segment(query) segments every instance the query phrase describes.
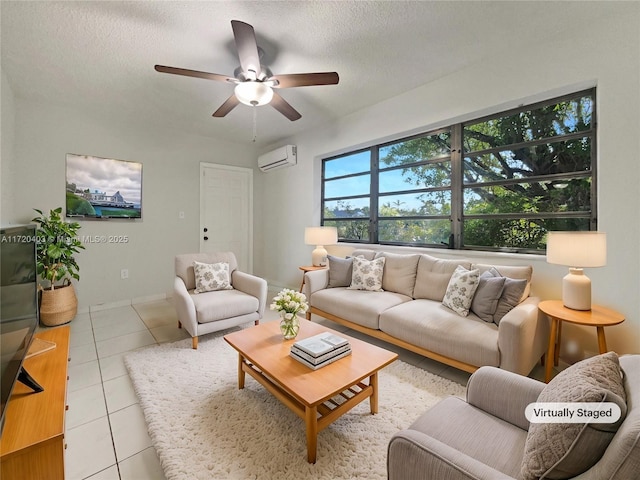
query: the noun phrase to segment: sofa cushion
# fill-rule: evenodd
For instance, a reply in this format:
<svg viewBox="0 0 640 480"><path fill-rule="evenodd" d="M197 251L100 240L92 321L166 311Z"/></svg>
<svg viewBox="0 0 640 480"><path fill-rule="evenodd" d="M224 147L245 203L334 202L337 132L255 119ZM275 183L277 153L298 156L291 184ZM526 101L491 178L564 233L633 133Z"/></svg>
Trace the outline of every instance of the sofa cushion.
<svg viewBox="0 0 640 480"><path fill-rule="evenodd" d="M472 314L463 318L439 302L421 299L400 304L381 313L379 324L381 330L390 335L406 342L459 361L477 366L481 365L500 366L500 353L498 347L498 327L493 323L484 322Z"/></svg>
<svg viewBox="0 0 640 480"><path fill-rule="evenodd" d="M531 283L533 271L533 267L531 265L523 266L503 265L473 264L471 268L479 270L481 274L494 268L500 275L505 277L519 280L523 279L527 281L526 287L520 298L519 303L525 300L530 295Z"/></svg>
<svg viewBox="0 0 640 480"><path fill-rule="evenodd" d="M221 290L219 291L196 294L191 293L196 312L196 318L199 323L207 323L219 320L223 320L242 315L254 313L259 309L259 302L257 298L237 290Z"/></svg>
<svg viewBox="0 0 640 480"><path fill-rule="evenodd" d="M416 276L416 283L414 289L413 297L417 299L427 299L441 302L446 292L449 281L456 267L460 265L467 269L471 269L471 262L463 260L452 259L448 260L440 259L422 253L419 260Z"/></svg>
<svg viewBox="0 0 640 480"><path fill-rule="evenodd" d="M329 268L328 277L328 288L343 287L347 287L351 284L352 274L353 258L343 258L327 255Z"/></svg>
<svg viewBox="0 0 640 480"><path fill-rule="evenodd" d="M344 288L325 289L314 292L309 299L310 305L332 315L346 319L359 325L374 329L379 329L379 317L381 313L394 306L411 301L411 297L393 292L377 292L362 290L352 290Z"/></svg>
<svg viewBox="0 0 640 480"><path fill-rule="evenodd" d="M385 257L384 271L382 281L382 289L386 291L390 291L403 294L412 297L416 278L417 268L420 256L418 255L407 255L381 252L376 255L376 258Z"/></svg>
<svg viewBox="0 0 640 480"><path fill-rule="evenodd" d="M225 262L212 263L212 264L194 261L193 268L194 268L195 284L194 294L220 290L227 290L233 288L230 283L230 277L229 264Z"/></svg>
<svg viewBox="0 0 640 480"><path fill-rule="evenodd" d="M493 322L495 313L504 288L505 281L505 277L495 277L488 271L480 275L478 285L471 304L471 311L484 321L489 322Z"/></svg>
<svg viewBox="0 0 640 480"><path fill-rule="evenodd" d="M468 270L459 265L454 272L448 284L446 292L442 301L443 305L451 309L460 315L465 317L469 314L469 310L473 299L474 294L478 286L479 274L478 270Z"/></svg>
<svg viewBox="0 0 640 480"><path fill-rule="evenodd" d="M351 282L349 289L356 290L378 291L382 291L382 283L385 260L384 256L373 260L369 260L359 257L353 257L353 268Z"/></svg>
<svg viewBox="0 0 640 480"><path fill-rule="evenodd" d="M573 477L589 469L601 458L626 415L626 397L618 357L613 351L578 362L558 374L543 390L538 398L538 402L613 402L621 408L621 417L616 423L535 423L531 424L527 437L521 472L522 480L536 480L540 478L564 479Z"/></svg>
<svg viewBox="0 0 640 480"><path fill-rule="evenodd" d="M377 252L375 250L365 249L356 249L349 255L352 257L362 257L368 260L373 260L375 257Z"/></svg>

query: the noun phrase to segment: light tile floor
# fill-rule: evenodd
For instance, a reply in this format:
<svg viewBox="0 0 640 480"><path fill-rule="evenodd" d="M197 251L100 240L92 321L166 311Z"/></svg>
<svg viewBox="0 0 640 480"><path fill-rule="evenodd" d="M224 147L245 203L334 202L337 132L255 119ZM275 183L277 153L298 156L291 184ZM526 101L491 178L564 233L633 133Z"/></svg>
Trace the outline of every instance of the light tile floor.
<svg viewBox="0 0 640 480"><path fill-rule="evenodd" d="M69 409L66 418L66 438L65 467L67 480L161 480L165 478L148 433L142 412L123 361L124 355L129 351L149 345L175 341L189 337L185 331L177 328L177 316L169 299L154 302L110 309L79 315L71 322L70 356L68 392ZM469 374L338 325L332 322L314 317L330 327L397 352L401 360L465 385ZM266 311L264 321L272 321L278 318L275 312ZM544 373L538 368L536 377ZM270 292L270 298L277 292Z"/></svg>

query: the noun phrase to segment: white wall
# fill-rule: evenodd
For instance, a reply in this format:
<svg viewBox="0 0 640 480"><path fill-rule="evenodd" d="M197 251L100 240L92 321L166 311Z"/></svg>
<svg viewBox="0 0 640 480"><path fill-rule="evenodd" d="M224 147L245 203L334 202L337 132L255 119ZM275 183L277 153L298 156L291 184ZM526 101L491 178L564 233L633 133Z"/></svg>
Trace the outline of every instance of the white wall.
<svg viewBox="0 0 640 480"><path fill-rule="evenodd" d="M4 158L2 185L12 184L12 209L2 208L3 222L22 223L34 217L33 207L44 211L65 205L65 157L67 152L143 162L143 220L81 221L80 235L127 235L130 241L124 244L85 244L86 248L77 258L80 268L80 281L77 286L80 309L105 303L109 304L171 293L173 282L173 259L177 253L197 252L199 248L199 163L207 162L255 168L257 156L253 145L242 145L169 131L150 130L143 125L132 125L51 104L33 103L16 97L14 154L10 160L11 178L4 178ZM129 269L129 280L120 280L121 268ZM179 219L180 210L186 214L184 219Z"/></svg>
<svg viewBox="0 0 640 480"><path fill-rule="evenodd" d="M1 115L0 124L0 188L0 220L4 220L11 210L12 203L11 159L13 155L14 130L15 122L14 98L12 90L4 72L0 72L1 79L0 90L1 95L0 106Z"/></svg>
<svg viewBox="0 0 640 480"><path fill-rule="evenodd" d="M312 247L303 244L304 226L318 225L320 216L320 158L329 155L449 123L591 86L597 85L598 131L598 199L599 229L608 233L608 263L606 267L587 271L593 282L593 301L624 313L627 318L624 324L606 329L608 347L620 353L640 351L640 275L639 176L640 46L639 36L640 10L637 4L617 4L621 14L592 25L569 25L553 39L541 38L539 42L517 52L497 52L477 65L351 115L324 128L293 137L285 142L298 145L298 166L265 175L263 210L264 244L277 246L287 241L288 248L270 247L263 259L263 268L270 283L294 287L300 280L299 265L309 264ZM534 293L544 298L559 298L564 267L547 265L541 256L486 254L473 259L496 263L531 263L535 267ZM564 324L562 354L569 362L597 352L596 330ZM438 249L436 254L450 253Z"/></svg>

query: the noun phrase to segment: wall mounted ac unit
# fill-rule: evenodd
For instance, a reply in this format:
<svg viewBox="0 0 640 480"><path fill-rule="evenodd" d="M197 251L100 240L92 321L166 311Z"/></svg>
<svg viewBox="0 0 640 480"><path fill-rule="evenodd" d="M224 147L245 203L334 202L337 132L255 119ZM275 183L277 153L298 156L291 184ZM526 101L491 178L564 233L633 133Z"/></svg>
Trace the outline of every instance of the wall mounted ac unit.
<svg viewBox="0 0 640 480"><path fill-rule="evenodd" d="M258 166L262 172L268 172L276 169L293 166L297 164L297 147L294 145L286 145L275 150L259 156L258 161Z"/></svg>

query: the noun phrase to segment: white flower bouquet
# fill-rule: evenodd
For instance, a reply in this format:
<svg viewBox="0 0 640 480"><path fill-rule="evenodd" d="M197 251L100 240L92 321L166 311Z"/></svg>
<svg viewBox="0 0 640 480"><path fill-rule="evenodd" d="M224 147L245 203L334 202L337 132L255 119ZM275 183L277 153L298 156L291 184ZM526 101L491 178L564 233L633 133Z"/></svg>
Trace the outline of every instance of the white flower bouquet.
<svg viewBox="0 0 640 480"><path fill-rule="evenodd" d="M285 320L291 320L299 314L303 314L307 312L308 308L308 304L306 300L306 296L302 293L289 289L283 289L274 297L272 302L270 305L270 309L281 313L282 318Z"/></svg>

